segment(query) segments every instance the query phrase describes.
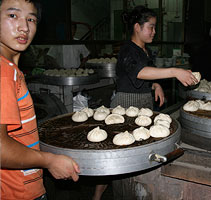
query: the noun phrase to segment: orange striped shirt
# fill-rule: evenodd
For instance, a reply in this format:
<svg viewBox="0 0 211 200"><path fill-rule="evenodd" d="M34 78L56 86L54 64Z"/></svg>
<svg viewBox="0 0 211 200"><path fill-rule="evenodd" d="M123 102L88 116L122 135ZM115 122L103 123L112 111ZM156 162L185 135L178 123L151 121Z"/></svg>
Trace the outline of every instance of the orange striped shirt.
<svg viewBox="0 0 211 200"><path fill-rule="evenodd" d="M36 118L33 102L25 82L24 76L15 64L9 61L1 55L0 60L0 117L0 124L7 124L7 131L9 136L15 140L23 144L29 148L38 149L39 151L39 138L38 134ZM31 200L36 198L40 196L46 192L43 185L43 174L41 169L14 170L10 169L0 169L1 177L0 176L1 183L1 200L15 200L19 199L24 200Z"/></svg>

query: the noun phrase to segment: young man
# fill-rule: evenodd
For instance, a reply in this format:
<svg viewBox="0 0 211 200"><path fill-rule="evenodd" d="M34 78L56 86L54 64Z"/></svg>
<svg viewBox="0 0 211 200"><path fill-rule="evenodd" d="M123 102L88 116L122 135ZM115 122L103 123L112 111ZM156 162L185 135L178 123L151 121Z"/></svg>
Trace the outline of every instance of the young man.
<svg viewBox="0 0 211 200"><path fill-rule="evenodd" d="M44 199L45 190L43 186L42 171L40 168L47 168L52 175L57 179L67 179L71 178L75 181L78 181L79 166L69 157L62 155L57 155L50 153L39 151L39 140L35 113L33 103L30 95L25 83L23 74L18 67L18 63L21 52L25 50L30 44L36 32L37 27L37 23L40 18L40 8L38 0L0 0L0 26L1 35L0 42L0 101L0 137L1 159L1 168L0 172L1 178L1 199L4 200L8 199L13 200L21 199L21 200Z"/></svg>

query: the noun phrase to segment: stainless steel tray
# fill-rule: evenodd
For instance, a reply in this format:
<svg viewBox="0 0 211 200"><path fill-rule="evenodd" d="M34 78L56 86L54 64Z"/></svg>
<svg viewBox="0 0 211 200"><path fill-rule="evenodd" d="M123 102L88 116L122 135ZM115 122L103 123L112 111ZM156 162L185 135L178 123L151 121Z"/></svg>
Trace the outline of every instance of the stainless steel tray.
<svg viewBox="0 0 211 200"><path fill-rule="evenodd" d="M164 156L170 153L177 149L177 143L179 143L181 134L181 126L177 120L173 119L177 125L177 129L174 133L167 137L155 142L143 145L133 147L129 147L118 149L97 150L95 149L74 149L57 147L52 145L47 144L41 141L40 143L40 147L42 151L53 152L51 153L67 155L71 157L79 164L81 173L79 175L101 176L106 175L112 175L129 173L143 170L157 166L166 161ZM155 155L160 155L160 158L164 160L162 162L158 162L153 159L157 156ZM60 118L61 119L69 114L65 114L51 119L52 120Z"/></svg>
<svg viewBox="0 0 211 200"><path fill-rule="evenodd" d="M41 75L39 78L39 79L43 84L54 85L81 85L94 84L99 82L99 75L97 73L87 76L77 76L67 77L51 76Z"/></svg>
<svg viewBox="0 0 211 200"><path fill-rule="evenodd" d="M86 66L88 68L93 68L96 72L97 70L98 75L103 78L112 78L116 77L116 63L87 63Z"/></svg>

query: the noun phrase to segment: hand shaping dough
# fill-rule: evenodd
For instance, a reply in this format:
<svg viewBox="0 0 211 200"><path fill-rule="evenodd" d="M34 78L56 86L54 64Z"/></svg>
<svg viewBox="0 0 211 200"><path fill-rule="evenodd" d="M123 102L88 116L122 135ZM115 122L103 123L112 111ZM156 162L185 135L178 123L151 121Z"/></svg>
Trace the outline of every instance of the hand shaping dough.
<svg viewBox="0 0 211 200"><path fill-rule="evenodd" d="M138 116L135 120L135 123L139 126L147 126L151 124L152 122L151 118L147 116L141 115L142 116Z"/></svg>
<svg viewBox="0 0 211 200"><path fill-rule="evenodd" d="M94 114L93 118L97 121L101 121L106 120L104 119L108 116L107 112L100 111L96 111Z"/></svg>
<svg viewBox="0 0 211 200"><path fill-rule="evenodd" d="M136 141L138 141L147 140L150 136L149 130L148 129L143 127L140 127L138 128L133 131L133 135Z"/></svg>
<svg viewBox="0 0 211 200"><path fill-rule="evenodd" d="M111 114L107 116L105 120L105 122L107 125L114 124L124 123L125 120L124 117L118 114Z"/></svg>
<svg viewBox="0 0 211 200"><path fill-rule="evenodd" d="M200 105L199 104L199 103L193 100L190 100L192 101L188 101L185 105L184 103L183 108L186 112L187 111L193 112L198 110Z"/></svg>
<svg viewBox="0 0 211 200"><path fill-rule="evenodd" d="M93 109L86 107L87 108L84 108L80 111L86 112L88 116L88 117L92 117L94 113Z"/></svg>
<svg viewBox="0 0 211 200"><path fill-rule="evenodd" d="M170 130L166 127L162 125L155 125L151 126L149 131L150 135L151 136L157 138L162 137L166 137L170 134Z"/></svg>
<svg viewBox="0 0 211 200"><path fill-rule="evenodd" d="M154 123L156 123L156 121L160 119L160 120L164 120L169 122L170 124L172 121L171 117L167 114L159 113L161 114L157 115L154 119Z"/></svg>
<svg viewBox="0 0 211 200"><path fill-rule="evenodd" d="M131 106L126 110L126 115L130 117L136 117L138 115L139 111L139 109L137 107Z"/></svg>
<svg viewBox="0 0 211 200"><path fill-rule="evenodd" d="M107 137L107 132L104 130L99 128L99 126L95 128L90 131L89 132L87 136L87 139L92 142L100 142L106 139Z"/></svg>
<svg viewBox="0 0 211 200"><path fill-rule="evenodd" d="M151 109L147 108L141 108L139 111L138 116L143 115L150 117L153 115L153 111Z"/></svg>
<svg viewBox="0 0 211 200"><path fill-rule="evenodd" d="M201 79L201 76L200 72L192 72L192 74L196 77L197 81L195 84L199 83Z"/></svg>
<svg viewBox="0 0 211 200"><path fill-rule="evenodd" d="M133 135L127 131L123 132L122 132L114 136L113 141L114 144L117 145L121 145L119 146L124 145L129 145L135 142L135 139Z"/></svg>
<svg viewBox="0 0 211 200"><path fill-rule="evenodd" d="M119 104L117 107L113 108L112 113L114 114L125 115L126 111L124 110L126 109L121 106Z"/></svg>
<svg viewBox="0 0 211 200"><path fill-rule="evenodd" d="M75 122L83 122L87 120L88 118L88 117L87 113L86 113L82 111L76 111L72 116L72 120Z"/></svg>
<svg viewBox="0 0 211 200"><path fill-rule="evenodd" d="M98 107L96 110L96 112L99 111L99 112L103 112L107 113L108 116L110 114L110 110L104 106L100 106L102 107Z"/></svg>

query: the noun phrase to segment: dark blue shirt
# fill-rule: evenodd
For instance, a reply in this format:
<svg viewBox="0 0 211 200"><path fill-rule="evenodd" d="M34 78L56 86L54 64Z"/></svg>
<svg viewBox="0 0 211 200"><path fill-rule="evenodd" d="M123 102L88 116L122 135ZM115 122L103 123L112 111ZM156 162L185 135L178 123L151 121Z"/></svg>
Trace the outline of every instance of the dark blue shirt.
<svg viewBox="0 0 211 200"><path fill-rule="evenodd" d="M117 92L134 93L147 93L151 92L152 82L147 80L138 79L137 76L140 71L146 66L154 66L153 63L153 59L151 51L147 48L148 56L144 51L144 50L131 41L127 41L121 48L118 57L117 66L116 64L117 85Z"/></svg>

